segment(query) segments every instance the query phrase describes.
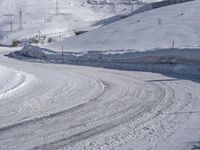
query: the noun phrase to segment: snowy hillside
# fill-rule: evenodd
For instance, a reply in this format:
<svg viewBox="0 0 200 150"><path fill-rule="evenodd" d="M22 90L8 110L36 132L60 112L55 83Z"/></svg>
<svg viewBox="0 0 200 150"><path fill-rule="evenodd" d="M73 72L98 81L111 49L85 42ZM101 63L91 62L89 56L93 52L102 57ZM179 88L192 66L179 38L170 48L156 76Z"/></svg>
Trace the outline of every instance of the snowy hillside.
<svg viewBox="0 0 200 150"><path fill-rule="evenodd" d="M159 48L171 48L174 40L176 48L185 47L196 47L200 46L200 14L200 1L196 0L196 1L184 3L157 9L134 15L128 18L112 24L105 26L80 36L67 39L63 42L65 51L77 51L100 50L124 50L129 49L139 51L149 50ZM45 47L54 50L60 50L60 43L54 43Z"/></svg>
<svg viewBox="0 0 200 150"><path fill-rule="evenodd" d="M58 0L58 4L55 0L36 0L32 1L28 0L0 0L0 43L4 44L9 43L14 39L22 39L27 38L34 37L39 34L49 36L57 36L61 32L63 37L74 35L74 29L81 30L87 30L99 27L97 26L93 26L97 21L114 16L121 14L131 13L133 6L135 10L139 6L134 4L138 1L133 0L133 4L128 4L131 0L126 0L108 1L100 0L96 1L92 0ZM21 18L22 25L22 29L20 32L19 25L19 14L21 8L22 14L22 20ZM141 6L144 3L140 3Z"/></svg>
<svg viewBox="0 0 200 150"><path fill-rule="evenodd" d="M200 74L198 65L200 64L200 52L199 48L200 44L200 26L198 25L200 19L199 12L200 1L191 1L193 2L188 2L146 11L140 13L136 13L129 17L112 23L78 36L67 38L60 42L55 42L51 44L35 46L27 45L19 52L15 52L8 55L11 57L28 60L31 56L31 61L42 61L57 63L62 63L80 65L86 65L110 68L142 71L165 72L190 74ZM171 64L186 65L190 65L186 67L179 66L174 68ZM190 67L191 64L196 66L193 68ZM161 66L158 64L165 64Z"/></svg>

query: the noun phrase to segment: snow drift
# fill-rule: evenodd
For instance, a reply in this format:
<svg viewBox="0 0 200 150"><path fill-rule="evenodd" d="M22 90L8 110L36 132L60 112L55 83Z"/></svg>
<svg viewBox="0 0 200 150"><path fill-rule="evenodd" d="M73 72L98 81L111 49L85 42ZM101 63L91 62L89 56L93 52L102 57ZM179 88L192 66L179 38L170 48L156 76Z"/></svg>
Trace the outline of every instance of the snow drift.
<svg viewBox="0 0 200 150"><path fill-rule="evenodd" d="M21 51L21 55L23 55L27 57L39 58L43 58L47 56L45 54L42 50L42 49L36 46L35 46L27 45L29 46L25 46Z"/></svg>

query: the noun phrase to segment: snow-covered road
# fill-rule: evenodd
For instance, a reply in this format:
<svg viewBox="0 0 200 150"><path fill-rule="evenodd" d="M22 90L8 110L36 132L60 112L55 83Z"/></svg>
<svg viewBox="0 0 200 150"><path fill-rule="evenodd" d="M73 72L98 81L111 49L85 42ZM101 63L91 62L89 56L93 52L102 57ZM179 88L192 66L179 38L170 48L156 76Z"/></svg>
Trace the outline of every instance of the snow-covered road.
<svg viewBox="0 0 200 150"><path fill-rule="evenodd" d="M186 80L183 76L172 77L160 74L139 72L122 71L97 68L64 65L52 64L44 64L27 62L23 62L5 57L1 51L0 60L0 141L0 150L23 149L70 149L68 150L91 149L138 149L177 149L183 149L179 145L186 145L191 148L196 139L200 137L198 124L200 124L200 113L197 112L200 108L200 92L199 94L200 86L199 81ZM172 138L176 139L175 148ZM191 131L196 126L196 132Z"/></svg>

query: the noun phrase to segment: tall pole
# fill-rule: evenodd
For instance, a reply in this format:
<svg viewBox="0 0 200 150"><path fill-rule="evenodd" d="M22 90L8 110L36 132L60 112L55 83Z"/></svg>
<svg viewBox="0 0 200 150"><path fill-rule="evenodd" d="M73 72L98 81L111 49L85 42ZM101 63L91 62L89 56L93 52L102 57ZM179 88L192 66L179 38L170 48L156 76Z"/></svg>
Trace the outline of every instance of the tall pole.
<svg viewBox="0 0 200 150"><path fill-rule="evenodd" d="M40 44L41 38L41 31L38 31L38 40Z"/></svg>
<svg viewBox="0 0 200 150"><path fill-rule="evenodd" d="M13 22L11 20L10 25L10 31L13 31Z"/></svg>
<svg viewBox="0 0 200 150"><path fill-rule="evenodd" d="M134 7L134 3L131 3L131 11L134 12L135 11Z"/></svg>
<svg viewBox="0 0 200 150"><path fill-rule="evenodd" d="M62 37L62 33L60 31L59 36L59 40L61 43Z"/></svg>
<svg viewBox="0 0 200 150"><path fill-rule="evenodd" d="M176 41L173 41L172 46L172 52L174 50L175 42Z"/></svg>
<svg viewBox="0 0 200 150"><path fill-rule="evenodd" d="M22 10L20 8L19 15L19 28L21 32L22 29Z"/></svg>
<svg viewBox="0 0 200 150"><path fill-rule="evenodd" d="M61 48L62 50L62 58L64 55L64 49L63 42L61 42L62 44Z"/></svg>
<svg viewBox="0 0 200 150"><path fill-rule="evenodd" d="M59 7L58 0L56 0L56 14L59 14Z"/></svg>

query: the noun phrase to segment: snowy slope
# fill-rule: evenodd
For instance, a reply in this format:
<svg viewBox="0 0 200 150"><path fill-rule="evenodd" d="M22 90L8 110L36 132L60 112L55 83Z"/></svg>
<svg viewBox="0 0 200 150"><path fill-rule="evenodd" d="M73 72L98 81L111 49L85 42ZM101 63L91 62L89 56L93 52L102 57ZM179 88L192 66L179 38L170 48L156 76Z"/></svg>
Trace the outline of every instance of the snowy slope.
<svg viewBox="0 0 200 150"><path fill-rule="evenodd" d="M104 26L100 28L78 36L65 39L64 41L47 45L35 46L28 45L23 48L22 51L12 53L8 56L24 60L40 62L63 63L79 65L85 65L119 69L143 71L164 72L188 74L192 75L199 74L200 54L199 42L200 34L200 30L198 25L199 19L199 9L200 1L193 1L185 3L147 11L139 14L134 14L134 15L116 22ZM175 47L172 49L173 42Z"/></svg>
<svg viewBox="0 0 200 150"><path fill-rule="evenodd" d="M162 49L165 48L171 48L174 40L175 44L175 48L186 47L198 47L200 44L199 38L200 39L200 15L200 1L196 0L196 1L184 3L157 9L138 14L128 18L100 28L96 30L77 37L68 38L64 42L64 51L77 51L100 50L124 50L129 49L139 51L143 51L158 48ZM47 45L46 48L60 51L61 47L61 43L54 43L56 44Z"/></svg>
<svg viewBox="0 0 200 150"><path fill-rule="evenodd" d="M58 36L58 32L62 32L63 37L67 37L73 35L73 29L83 30L87 29L86 30L98 27L99 26L93 27L92 25L96 23L97 21L114 16L127 13L132 11L132 6L124 4L124 0L113 1L109 1L106 3L102 0L96 1L89 3L85 0L58 0L58 14L56 15L57 12L56 7L56 0L36 0L32 1L28 0L0 0L0 43L10 43L14 39L21 39L33 37L39 34L38 31L42 35L54 36ZM20 8L22 11L22 31L19 31L19 14ZM13 30L11 33L11 27L10 22L13 21ZM128 0L126 1L132 1Z"/></svg>

